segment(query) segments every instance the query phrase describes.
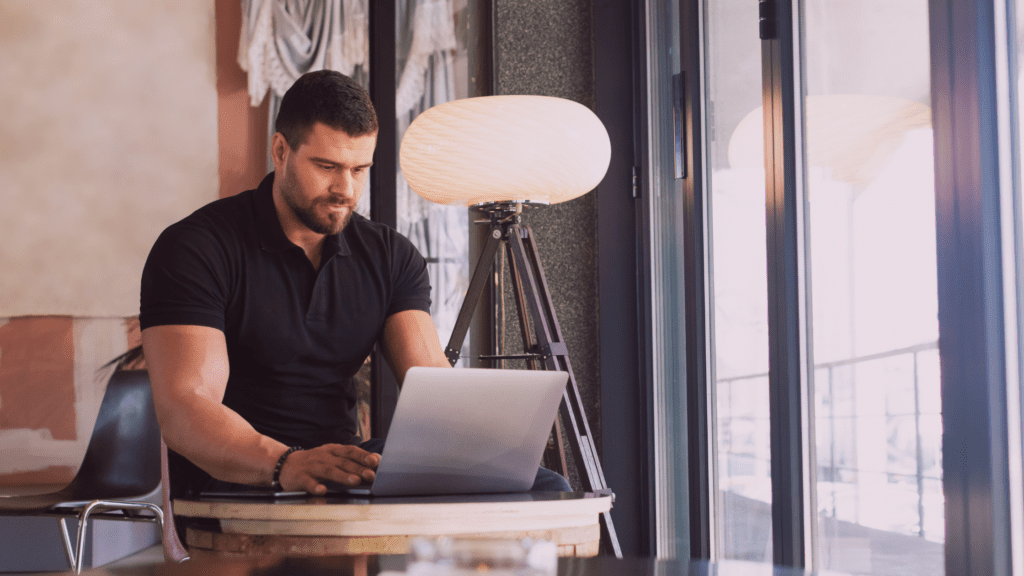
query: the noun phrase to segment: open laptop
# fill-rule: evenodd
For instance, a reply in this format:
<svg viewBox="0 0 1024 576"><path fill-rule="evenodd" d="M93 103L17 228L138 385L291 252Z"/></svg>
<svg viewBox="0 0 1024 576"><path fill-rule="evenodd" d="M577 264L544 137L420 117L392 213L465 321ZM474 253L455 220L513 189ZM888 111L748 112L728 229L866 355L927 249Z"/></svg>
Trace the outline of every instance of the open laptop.
<svg viewBox="0 0 1024 576"><path fill-rule="evenodd" d="M528 491L533 484L539 463L568 380L568 373L556 371L413 367L407 372L374 481L371 485L348 487L333 483L328 484L328 495L384 496L516 492ZM264 493L268 497L306 496L304 492ZM250 492L245 494L211 493L202 496L216 497L255 495Z"/></svg>

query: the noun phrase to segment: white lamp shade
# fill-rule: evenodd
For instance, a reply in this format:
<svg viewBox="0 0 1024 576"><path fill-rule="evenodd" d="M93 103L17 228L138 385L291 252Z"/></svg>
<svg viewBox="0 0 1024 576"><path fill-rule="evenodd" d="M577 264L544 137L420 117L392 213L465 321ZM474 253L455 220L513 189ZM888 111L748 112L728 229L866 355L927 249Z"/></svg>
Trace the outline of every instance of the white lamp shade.
<svg viewBox="0 0 1024 576"><path fill-rule="evenodd" d="M610 162L611 146L605 126L589 108L570 100L540 96L489 96L457 100L433 107L420 114L409 126L402 141L399 159L404 176L413 190L426 199L439 204L470 205L489 202L522 201L557 203L576 198L595 188L603 178Z"/></svg>

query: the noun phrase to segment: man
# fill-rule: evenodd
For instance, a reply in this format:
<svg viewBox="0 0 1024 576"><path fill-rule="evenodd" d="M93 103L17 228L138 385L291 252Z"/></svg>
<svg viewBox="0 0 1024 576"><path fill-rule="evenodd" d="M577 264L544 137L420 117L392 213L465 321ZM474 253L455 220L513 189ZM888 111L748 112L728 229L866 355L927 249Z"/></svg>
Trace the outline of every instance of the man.
<svg viewBox="0 0 1024 576"><path fill-rule="evenodd" d="M168 446L172 497L208 490L231 490L255 486L323 494L326 480L351 485L372 480L379 460L380 441L354 445L356 428L351 416L356 397L350 380L379 338L399 383L411 366L449 366L428 313L430 288L425 261L404 236L354 213L371 165L377 130L377 118L367 93L348 77L330 70L303 75L283 98L270 147L275 169L256 189L213 202L165 230L154 245L143 272L140 319L144 349L162 434ZM541 468L534 489L569 489L563 477Z"/></svg>

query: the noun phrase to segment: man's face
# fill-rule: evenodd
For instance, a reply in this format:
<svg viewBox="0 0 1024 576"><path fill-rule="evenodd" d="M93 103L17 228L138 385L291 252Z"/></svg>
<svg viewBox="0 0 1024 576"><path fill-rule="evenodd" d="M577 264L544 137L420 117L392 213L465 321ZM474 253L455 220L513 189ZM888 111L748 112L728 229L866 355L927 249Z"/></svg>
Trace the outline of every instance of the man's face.
<svg viewBox="0 0 1024 576"><path fill-rule="evenodd" d="M275 134L272 144L277 179L284 202L300 222L308 229L318 234L336 234L346 226L360 198L368 176L376 141L376 133L355 137L317 122L297 149L291 150L281 134Z"/></svg>

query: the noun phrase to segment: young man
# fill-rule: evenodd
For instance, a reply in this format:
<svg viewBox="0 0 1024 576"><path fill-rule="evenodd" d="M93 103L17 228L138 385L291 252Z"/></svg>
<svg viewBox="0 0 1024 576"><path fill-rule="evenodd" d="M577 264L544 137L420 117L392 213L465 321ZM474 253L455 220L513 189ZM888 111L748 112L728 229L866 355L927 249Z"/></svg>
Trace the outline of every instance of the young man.
<svg viewBox="0 0 1024 576"><path fill-rule="evenodd" d="M170 450L171 497L208 490L227 490L258 486L323 494L326 480L352 485L374 478L380 441L354 445L356 426L351 417L355 394L351 379L378 339L399 382L411 366L449 366L429 315L429 283L425 261L408 240L395 231L354 213L371 165L378 127L375 112L366 92L351 79L337 72L323 71L303 75L283 98L270 148L275 168L256 189L211 203L164 231L153 247L143 273L140 317L143 345L162 434ZM534 489L569 489L565 479L542 468Z"/></svg>

